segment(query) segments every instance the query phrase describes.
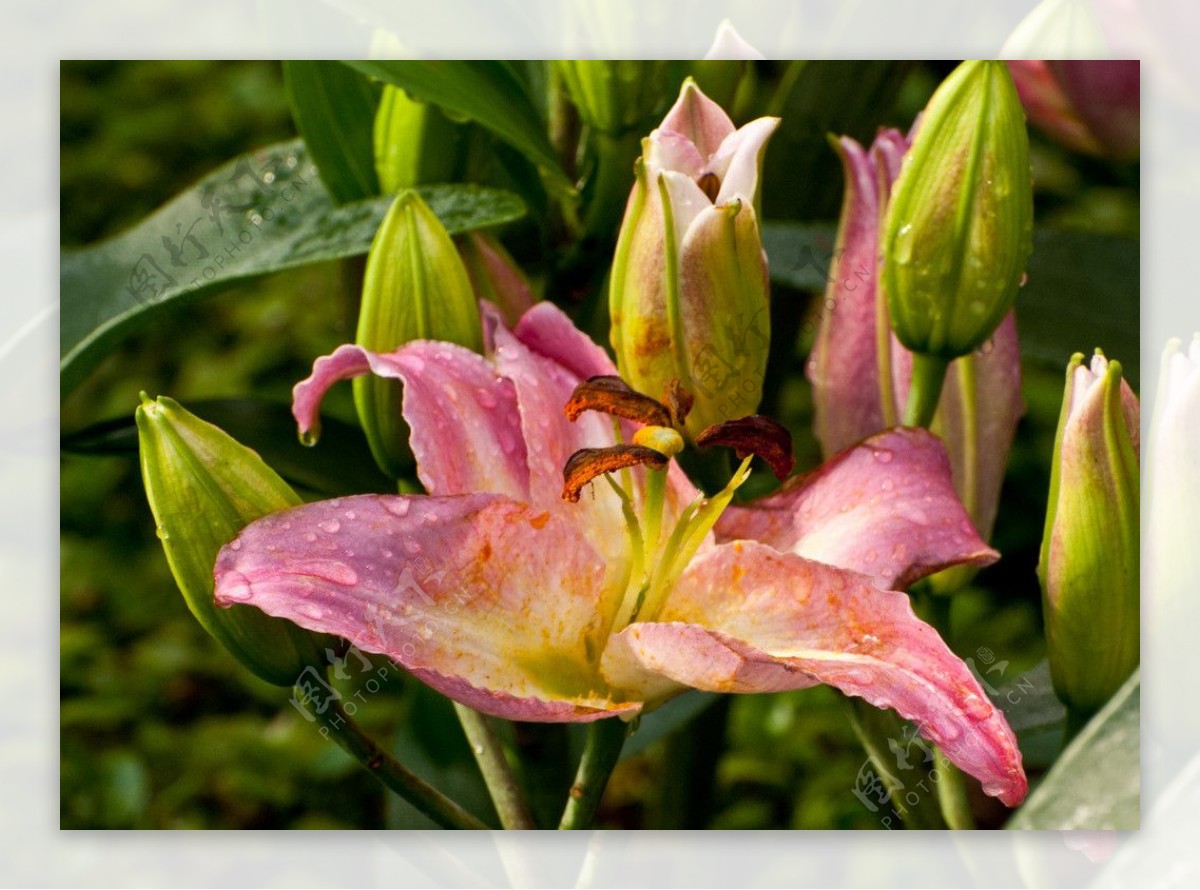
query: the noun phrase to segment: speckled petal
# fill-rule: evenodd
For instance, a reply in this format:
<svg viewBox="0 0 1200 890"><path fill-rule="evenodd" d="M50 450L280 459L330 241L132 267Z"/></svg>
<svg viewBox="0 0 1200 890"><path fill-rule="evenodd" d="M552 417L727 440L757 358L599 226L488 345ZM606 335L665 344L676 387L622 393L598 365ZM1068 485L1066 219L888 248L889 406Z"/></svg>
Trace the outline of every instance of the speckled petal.
<svg viewBox="0 0 1200 890"><path fill-rule="evenodd" d="M247 604L307 628L342 636L362 650L387 655L434 688L481 711L510 719L537 721L581 721L637 713L639 703L614 703L594 666L599 655L602 602L609 579L605 564L572 524L495 494L445 497L367 495L309 504L255 521L220 552L216 565L216 599L220 605Z"/></svg>
<svg viewBox="0 0 1200 890"><path fill-rule="evenodd" d="M605 653L604 671L611 683L635 683L638 668L679 684L717 692L773 692L826 683L879 707L892 708L911 721L958 766L981 781L985 792L1014 807L1026 796L1027 784L1015 739L1001 712L989 701L968 667L948 649L934 630L914 616L906 594L874 588L862 576L774 550L757 542L738 542L711 549L691 563L656 622L633 623L614 637ZM653 693L669 689L661 678Z"/></svg>
<svg viewBox="0 0 1200 890"><path fill-rule="evenodd" d="M505 494L524 501L528 496L528 472L513 383L501 378L482 356L454 344L430 341L415 341L390 354L377 354L351 344L315 361L312 375L295 386L293 412L303 434L319 429L318 409L325 392L336 382L370 373L404 381L402 412L412 431L410 440L417 462L418 476L430 494L447 495L484 491Z"/></svg>
<svg viewBox="0 0 1200 890"><path fill-rule="evenodd" d="M718 540L755 539L779 550L865 574L879 587L901 588L926 575L957 564L987 565L999 556L981 540L953 489L948 458L939 438L923 430L898 428L872 437L830 459L813 473L795 479L779 492L746 506L728 508L716 528Z"/></svg>

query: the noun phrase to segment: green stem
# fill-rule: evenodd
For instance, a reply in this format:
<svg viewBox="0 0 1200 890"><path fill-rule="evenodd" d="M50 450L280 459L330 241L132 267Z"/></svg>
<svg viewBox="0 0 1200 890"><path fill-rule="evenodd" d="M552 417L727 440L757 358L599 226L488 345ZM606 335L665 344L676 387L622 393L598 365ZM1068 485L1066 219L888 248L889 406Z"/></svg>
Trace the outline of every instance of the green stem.
<svg viewBox="0 0 1200 890"><path fill-rule="evenodd" d="M717 765L724 749L732 696L723 695L689 722L667 738L664 762L664 780L660 788L657 818L652 826L659 830L689 830L706 828L711 814Z"/></svg>
<svg viewBox="0 0 1200 890"><path fill-rule="evenodd" d="M976 826L970 807L965 776L958 768L947 759L940 749L935 749L936 753L935 759L939 778L936 785L941 812L948 828L955 830L973 830Z"/></svg>
<svg viewBox="0 0 1200 890"><path fill-rule="evenodd" d="M947 826L931 774L925 763L921 750L916 748L911 759L918 762L909 764L909 768L900 775L900 762L888 741L896 741L905 757L908 753L903 720L894 711L878 709L858 698L846 698L845 702L854 728L881 780L885 775L894 777L904 784L904 789L892 791L891 806L903 821L906 828L913 830L945 830ZM935 756L932 766L938 762Z"/></svg>
<svg viewBox="0 0 1200 890"><path fill-rule="evenodd" d="M617 717L594 721L588 728L584 751L559 826L560 830L578 830L590 827L597 811L610 776L618 761L620 753L628 733L629 725Z"/></svg>
<svg viewBox="0 0 1200 890"><path fill-rule="evenodd" d="M941 394L949 362L943 358L921 353L913 353L913 359L911 384L902 424L909 427L929 427L933 420Z"/></svg>
<svg viewBox="0 0 1200 890"><path fill-rule="evenodd" d="M455 702L454 707L504 828L527 830L535 827L517 781L506 759L500 742L484 715L464 705Z"/></svg>
<svg viewBox="0 0 1200 890"><path fill-rule="evenodd" d="M368 737L343 709L337 700L327 700L324 712L318 712L315 707L305 711L317 719L328 732L321 733L334 741L382 784L412 805L442 827L457 829L488 830L488 826L429 784L408 770ZM304 691L297 688L296 695L298 700L306 700Z"/></svg>

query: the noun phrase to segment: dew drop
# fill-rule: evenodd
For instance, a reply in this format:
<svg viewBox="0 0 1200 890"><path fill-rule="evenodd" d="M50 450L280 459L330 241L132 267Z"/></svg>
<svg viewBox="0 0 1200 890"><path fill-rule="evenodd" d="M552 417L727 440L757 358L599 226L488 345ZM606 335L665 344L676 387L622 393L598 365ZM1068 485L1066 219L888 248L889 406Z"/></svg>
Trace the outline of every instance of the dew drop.
<svg viewBox="0 0 1200 890"><path fill-rule="evenodd" d="M156 526L156 534L159 539L166 541L170 539L170 534L163 526ZM230 545L231 549L238 549L240 546L240 542L236 541Z"/></svg>
<svg viewBox="0 0 1200 890"><path fill-rule="evenodd" d="M889 492L893 490L894 484L891 479L883 479L880 484L880 489L885 492Z"/></svg>
<svg viewBox="0 0 1200 890"><path fill-rule="evenodd" d="M333 519L325 521L319 523L319 527L324 531L330 534L337 533L340 529L340 522L336 519Z"/></svg>
<svg viewBox="0 0 1200 890"><path fill-rule="evenodd" d="M390 513L399 517L404 517L408 515L411 505L411 501L407 499L388 499L384 501L385 509Z"/></svg>
<svg viewBox="0 0 1200 890"><path fill-rule="evenodd" d="M297 608L301 613L315 620L322 620L325 616L325 611L321 606L310 603L306 603Z"/></svg>
<svg viewBox="0 0 1200 890"><path fill-rule="evenodd" d="M432 512L426 512L423 517L424 523L428 525L435 525L439 523L439 518L437 514Z"/></svg>
<svg viewBox="0 0 1200 890"><path fill-rule="evenodd" d="M498 402L489 389L482 387L477 390L477 402L482 407L489 410L495 408Z"/></svg>
<svg viewBox="0 0 1200 890"><path fill-rule="evenodd" d="M410 538L405 540L403 545L405 550L410 554L415 554L421 552L421 545L416 541Z"/></svg>
<svg viewBox="0 0 1200 890"><path fill-rule="evenodd" d="M235 551L240 550L242 545L240 540L235 540L229 544L229 549ZM159 537L165 537L166 533L165 532Z"/></svg>
<svg viewBox="0 0 1200 890"><path fill-rule="evenodd" d="M317 534L309 532L304 536L306 541L310 543L317 541Z"/></svg>
<svg viewBox="0 0 1200 890"><path fill-rule="evenodd" d="M242 602L249 601L252 597L252 589L247 579L239 573L234 572L224 576L222 580L221 595L223 600Z"/></svg>
<svg viewBox="0 0 1200 890"><path fill-rule="evenodd" d="M354 521L357 517L355 511L349 510L344 513L344 517L348 520Z"/></svg>
<svg viewBox="0 0 1200 890"><path fill-rule="evenodd" d="M886 464L891 462L894 457L893 451L886 449L878 449L873 452L873 456L876 461Z"/></svg>
<svg viewBox="0 0 1200 890"><path fill-rule="evenodd" d="M1023 272L1020 277L1019 282L1019 287L1024 287L1028 282L1028 272Z"/></svg>
<svg viewBox="0 0 1200 890"><path fill-rule="evenodd" d="M423 359L415 355L406 356L407 362L412 373L419 375L425 370L425 363Z"/></svg>

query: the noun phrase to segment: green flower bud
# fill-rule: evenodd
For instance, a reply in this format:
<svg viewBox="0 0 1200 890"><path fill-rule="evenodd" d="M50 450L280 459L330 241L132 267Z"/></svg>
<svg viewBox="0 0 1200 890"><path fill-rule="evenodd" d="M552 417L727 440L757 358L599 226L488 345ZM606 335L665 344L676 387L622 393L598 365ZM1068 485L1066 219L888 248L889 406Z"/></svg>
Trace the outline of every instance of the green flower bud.
<svg viewBox="0 0 1200 890"><path fill-rule="evenodd" d="M901 343L911 351L949 361L977 349L987 340L1014 303L1032 245L1032 188L1027 136L1021 104L1004 63L995 61L965 61L938 87L919 123L919 128L893 189L883 230L881 279L893 328Z"/></svg>
<svg viewBox="0 0 1200 890"><path fill-rule="evenodd" d="M397 197L375 236L368 255L356 340L357 345L375 352L387 353L414 339L431 339L453 342L478 351L482 351L482 326L471 283L453 242L441 222L416 192L406 191ZM408 429L401 414L401 386L398 381L370 376L353 380L356 408L369 444L379 466L392 477L399 477L412 462L407 449Z"/></svg>
<svg viewBox="0 0 1200 890"><path fill-rule="evenodd" d="M251 522L263 516L298 505L301 499L258 455L215 426L196 417L167 396L153 401L144 394L136 411L141 467L145 490L170 569L189 608L200 624L246 667L263 680L289 688L307 666L325 664L324 638L249 606L217 607L214 601L214 564L219 550Z"/></svg>
<svg viewBox="0 0 1200 890"><path fill-rule="evenodd" d="M610 279L611 337L622 378L636 390L659 398L674 380L696 399L687 420L687 431L692 438L710 425L754 414L760 402L770 334L767 262L755 208L763 152L779 119L762 117L736 130L726 113L688 80L672 110L643 143L643 156L636 166L637 179L622 223Z"/></svg>
<svg viewBox="0 0 1200 890"><path fill-rule="evenodd" d="M456 181L465 151L465 127L453 122L436 106L411 99L402 89L392 85L385 85L375 119L374 132L375 164L382 194L391 194L423 184Z"/></svg>
<svg viewBox="0 0 1200 890"><path fill-rule="evenodd" d="M562 60L555 63L563 84L581 119L591 128L609 137L617 138L626 133L643 131L661 111L669 94L682 76L682 63L668 60Z"/></svg>
<svg viewBox="0 0 1200 890"><path fill-rule="evenodd" d="M1065 392L1056 439L1046 522L1038 570L1042 590L1049 659L1056 693L1076 716L1088 716L1104 704L1139 664L1139 404L1122 377L1119 362L1108 362L1098 350L1089 367L1077 353L1068 365Z"/></svg>

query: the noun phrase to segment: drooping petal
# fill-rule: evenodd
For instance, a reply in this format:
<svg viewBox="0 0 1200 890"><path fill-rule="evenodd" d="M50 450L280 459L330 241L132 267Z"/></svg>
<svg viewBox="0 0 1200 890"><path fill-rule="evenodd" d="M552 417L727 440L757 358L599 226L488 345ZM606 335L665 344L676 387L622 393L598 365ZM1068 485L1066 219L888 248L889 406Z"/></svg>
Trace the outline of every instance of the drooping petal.
<svg viewBox="0 0 1200 890"><path fill-rule="evenodd" d="M318 408L325 393L334 382L370 373L404 381L402 412L412 431L410 439L420 479L430 494L447 495L484 491L505 494L519 500L527 500L529 488L525 446L517 410L516 394L512 383L500 377L481 355L454 344L430 341L415 341L390 354L379 354L348 344L315 362L312 375L295 386L293 411L303 435L318 430Z"/></svg>
<svg viewBox="0 0 1200 890"><path fill-rule="evenodd" d="M776 117L762 117L748 123L726 138L710 161L709 169L719 177L722 183L715 202L718 206L737 199L753 204L757 194L759 175L767 142L780 123L780 119Z"/></svg>
<svg viewBox="0 0 1200 890"><path fill-rule="evenodd" d="M667 131L679 134L694 144L702 156L707 158L713 155L727 136L735 131L734 125L724 110L701 92L694 82L688 80L684 85L677 101L660 124L657 133Z"/></svg>
<svg viewBox="0 0 1200 890"><path fill-rule="evenodd" d="M754 539L780 550L868 575L879 588L903 587L928 574L958 564L987 565L999 558L980 538L953 489L948 458L939 438L924 430L901 428L876 435L832 458L811 474L793 480L777 493L746 506L728 508L716 527L718 540Z"/></svg>
<svg viewBox="0 0 1200 890"><path fill-rule="evenodd" d="M611 639L602 666L611 682L636 680L635 666L683 685L718 692L767 692L804 688L823 682L880 707L892 708L916 723L924 737L937 744L951 761L982 782L984 791L1015 807L1024 797L1028 788L1015 739L1002 714L990 702L967 666L948 649L934 630L914 616L906 594L876 589L861 576L774 550L757 542L739 542L710 549L689 566L657 622L633 623ZM662 680L650 690L660 692L671 688Z"/></svg>
<svg viewBox="0 0 1200 890"><path fill-rule="evenodd" d="M613 702L596 671L604 600L609 579L604 561L571 523L500 496L415 497L366 495L304 505L254 522L220 552L216 565L216 599L221 605L248 604L308 628L342 636L364 651L387 655L434 688L481 711L510 719L537 721L584 721L637 712L639 704Z"/></svg>

